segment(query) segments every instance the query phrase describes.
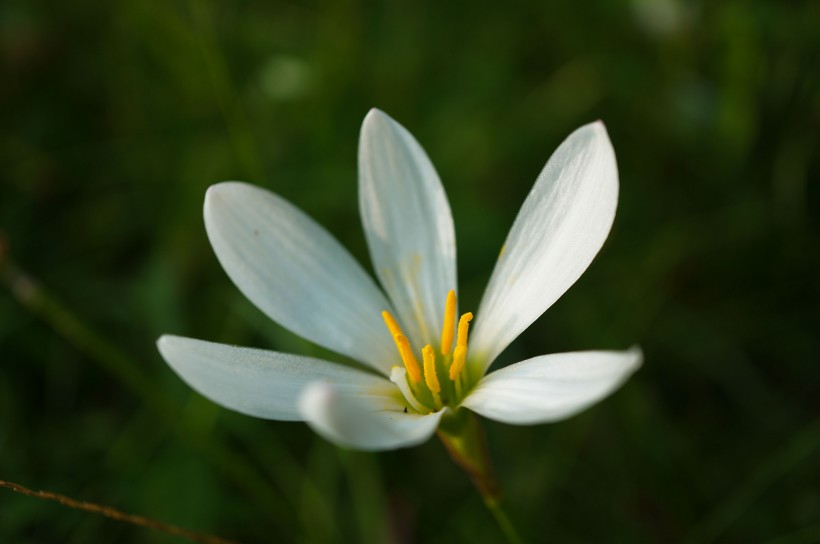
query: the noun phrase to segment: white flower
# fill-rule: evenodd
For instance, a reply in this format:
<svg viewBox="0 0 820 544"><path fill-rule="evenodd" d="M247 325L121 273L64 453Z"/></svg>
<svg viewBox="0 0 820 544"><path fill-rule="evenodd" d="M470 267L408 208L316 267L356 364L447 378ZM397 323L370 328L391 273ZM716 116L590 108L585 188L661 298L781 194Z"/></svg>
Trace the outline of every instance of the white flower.
<svg viewBox="0 0 820 544"><path fill-rule="evenodd" d="M538 356L485 375L493 360L579 278L601 247L612 225L617 202L618 180L614 153L602 122L582 126L565 140L545 165L511 229L479 308L468 346L467 329L472 313L456 319L456 251L453 221L445 193L430 159L410 133L387 115L374 109L364 119L359 146L359 205L370 254L384 293L343 247L326 230L288 202L265 190L236 181L213 185L206 194L204 214L208 237L224 269L243 293L271 319L312 342L370 366L375 374L303 356L219 344L167 335L157 341L162 356L189 385L218 404L249 415L276 420L304 420L321 435L338 444L368 451L412 446L430 438L447 412L466 408L488 418L512 424L530 424L555 421L577 413L615 390L641 363L641 350L576 352Z"/></svg>

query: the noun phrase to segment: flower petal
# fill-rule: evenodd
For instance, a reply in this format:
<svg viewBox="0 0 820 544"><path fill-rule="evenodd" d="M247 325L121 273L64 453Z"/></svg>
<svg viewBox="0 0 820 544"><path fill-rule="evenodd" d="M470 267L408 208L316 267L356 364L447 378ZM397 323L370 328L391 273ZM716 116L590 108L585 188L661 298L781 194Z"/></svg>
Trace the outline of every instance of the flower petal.
<svg viewBox="0 0 820 544"><path fill-rule="evenodd" d="M540 174L519 213L506 240L479 308L470 344L471 353L486 367L522 332L562 295L583 273L602 246L610 230L616 210L618 193L618 176L614 152L603 123L597 122L582 127L569 136L554 153Z"/></svg>
<svg viewBox="0 0 820 544"><path fill-rule="evenodd" d="M202 395L225 407L249 415L274 420L302 420L298 407L298 398L308 384L316 381L333 383L336 389L346 394L367 396L373 405L394 408L401 397L393 384L383 378L351 368L317 359L257 349L238 347L164 334L157 342L158 349L165 360L183 380Z"/></svg>
<svg viewBox="0 0 820 544"><path fill-rule="evenodd" d="M310 385L303 394L299 404L302 415L308 424L319 434L328 440L342 446L354 449L374 451L395 449L419 444L427 440L436 430L443 411L427 415L404 413L402 405L398 402L393 410L386 410L371 397L355 396L328 384L316 383Z"/></svg>
<svg viewBox="0 0 820 544"><path fill-rule="evenodd" d="M364 229L376 273L399 314L400 322L417 349L426 344L436 344L442 327L442 317L448 291L456 288L455 236L452 217L447 198L436 171L423 149L407 130L381 111L373 108L365 118L361 132L359 148L359 200Z"/></svg>
<svg viewBox="0 0 820 544"><path fill-rule="evenodd" d="M210 187L206 195L204 210L205 222L209 238L219 260L227 273L243 294L269 317L291 331L319 345L366 363L387 375L398 357L390 336L385 330L380 314L389 304L374 282L354 259L327 231L290 203L270 192L248 184L236 182L225 182Z"/></svg>
<svg viewBox="0 0 820 544"><path fill-rule="evenodd" d="M484 377L474 390L467 396L462 405L490 419L512 424L532 424L556 421L574 415L613 392L639 367L642 361L642 352L638 347L623 352L607 351L592 351L555 354L539 356L498 370Z"/></svg>

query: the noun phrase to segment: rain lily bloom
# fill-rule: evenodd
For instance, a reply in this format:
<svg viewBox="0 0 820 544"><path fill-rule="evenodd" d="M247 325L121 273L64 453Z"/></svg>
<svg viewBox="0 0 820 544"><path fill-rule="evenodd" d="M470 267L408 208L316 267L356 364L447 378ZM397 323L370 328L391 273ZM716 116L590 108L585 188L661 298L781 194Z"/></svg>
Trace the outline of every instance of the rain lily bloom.
<svg viewBox="0 0 820 544"><path fill-rule="evenodd" d="M359 204L368 246L381 288L325 229L278 195L245 183L225 182L208 188L203 212L209 239L222 266L242 293L270 318L303 338L369 366L374 373L305 356L220 344L169 335L160 337L157 347L167 362L191 387L220 405L249 415L276 420L302 420L330 441L355 449L381 450L412 446L426 440L450 419L471 411L493 420L514 424L534 424L559 420L577 413L615 390L642 362L641 350L573 352L538 356L486 374L496 357L578 279L603 245L614 218L619 191L615 155L603 124L598 121L575 130L558 148L539 175L511 229L477 311L459 314L456 290L456 248L452 215L441 182L427 155L410 133L387 115L374 109L364 119L359 146Z"/></svg>

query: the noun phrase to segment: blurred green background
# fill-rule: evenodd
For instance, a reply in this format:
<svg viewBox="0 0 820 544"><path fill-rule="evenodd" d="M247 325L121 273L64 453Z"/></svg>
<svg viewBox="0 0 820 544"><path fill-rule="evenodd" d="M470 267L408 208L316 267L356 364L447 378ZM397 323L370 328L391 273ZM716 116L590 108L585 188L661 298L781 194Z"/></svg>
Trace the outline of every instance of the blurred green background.
<svg viewBox="0 0 820 544"><path fill-rule="evenodd" d="M414 132L439 170L455 216L462 308L476 308L506 231L545 160L571 130L600 117L607 126L620 163L621 195L615 226L604 249L581 280L506 352L504 361L565 350L643 346L646 364L617 394L573 419L553 425L514 427L486 422L490 446L515 523L533 542L820 542L820 341L820 185L820 3L651 0L627 2L407 3L124 0L115 2L6 0L0 7L2 145L0 175L0 363L0 477L245 542L499 542L503 538L464 474L452 464L440 443L378 455L339 450L302 425L262 421L222 410L189 390L160 359L153 342L164 332L245 345L326 356L269 321L232 286L209 247L200 213L205 189L214 182L238 178L275 190L326 225L369 268L355 196L357 131L368 108L378 106ZM0 542L179 542L173 538L0 489Z"/></svg>

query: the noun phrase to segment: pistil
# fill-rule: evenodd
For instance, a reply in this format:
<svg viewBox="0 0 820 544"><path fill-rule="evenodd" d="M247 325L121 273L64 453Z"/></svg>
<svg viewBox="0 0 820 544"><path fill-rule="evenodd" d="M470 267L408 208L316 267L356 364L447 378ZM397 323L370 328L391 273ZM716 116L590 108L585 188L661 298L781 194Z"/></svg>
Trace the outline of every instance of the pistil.
<svg viewBox="0 0 820 544"><path fill-rule="evenodd" d="M396 384L404 397L413 409L419 413L424 414L430 413L432 410L425 406L419 401L408 383L406 370L398 366L393 366L391 373L390 380Z"/></svg>

